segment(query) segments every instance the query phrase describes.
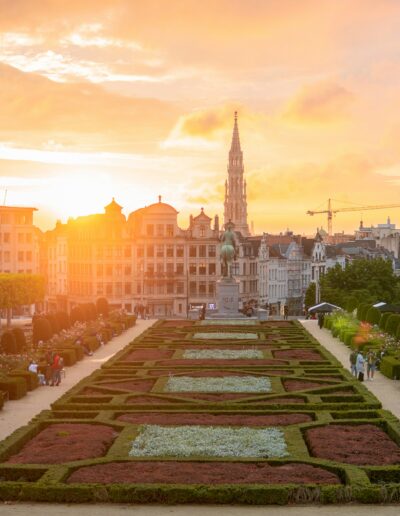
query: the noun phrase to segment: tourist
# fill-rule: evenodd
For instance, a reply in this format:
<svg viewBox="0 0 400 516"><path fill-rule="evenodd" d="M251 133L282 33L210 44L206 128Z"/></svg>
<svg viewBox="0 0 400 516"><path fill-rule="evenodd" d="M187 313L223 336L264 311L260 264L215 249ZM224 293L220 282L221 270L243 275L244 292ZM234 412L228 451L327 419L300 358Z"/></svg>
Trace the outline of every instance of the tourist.
<svg viewBox="0 0 400 516"><path fill-rule="evenodd" d="M56 351L53 357L53 362L51 366L52 370L52 380L50 385L52 386L56 386L60 385L61 381L61 371L63 368L63 359L58 353Z"/></svg>
<svg viewBox="0 0 400 516"><path fill-rule="evenodd" d="M318 325L320 329L322 329L324 324L324 314L322 313L318 313Z"/></svg>
<svg viewBox="0 0 400 516"><path fill-rule="evenodd" d="M46 382L45 375L38 370L38 365L36 361L32 360L31 360L29 365L28 367L28 371L33 373L37 375L39 381L39 385L46 385Z"/></svg>
<svg viewBox="0 0 400 516"><path fill-rule="evenodd" d="M357 377L359 381L363 381L364 379L364 358L360 350L359 350L357 354L356 363L356 367Z"/></svg>
<svg viewBox="0 0 400 516"><path fill-rule="evenodd" d="M368 351L366 359L367 363L367 380L373 380L375 370L376 370L377 357L375 353L370 349Z"/></svg>
<svg viewBox="0 0 400 516"><path fill-rule="evenodd" d="M357 360L357 352L358 351L354 350L350 353L350 365L351 373L353 376L357 376L356 364Z"/></svg>

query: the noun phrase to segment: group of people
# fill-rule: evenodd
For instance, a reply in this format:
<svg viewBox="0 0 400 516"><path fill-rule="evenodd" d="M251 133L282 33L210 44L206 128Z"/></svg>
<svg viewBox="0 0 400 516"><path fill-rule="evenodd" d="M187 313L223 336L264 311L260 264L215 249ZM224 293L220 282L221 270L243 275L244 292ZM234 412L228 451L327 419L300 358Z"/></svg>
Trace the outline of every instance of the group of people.
<svg viewBox="0 0 400 516"><path fill-rule="evenodd" d="M63 370L64 364L63 359L57 351L48 351L44 358L43 362L38 362L34 360L31 360L28 367L28 371L32 372L38 376L39 384L42 385L56 386L60 385L61 381L61 371Z"/></svg>
<svg viewBox="0 0 400 516"><path fill-rule="evenodd" d="M373 350L369 349L364 357L363 353L359 350L353 350L350 355L350 364L351 372L355 377L361 381L364 381L365 366L367 371L367 380L372 381L377 367L378 362L378 358L376 354Z"/></svg>
<svg viewBox="0 0 400 516"><path fill-rule="evenodd" d="M148 319L150 315L150 310L149 306L138 303L140 304L135 305L134 308L134 313L138 319L140 315L141 320L142 319Z"/></svg>

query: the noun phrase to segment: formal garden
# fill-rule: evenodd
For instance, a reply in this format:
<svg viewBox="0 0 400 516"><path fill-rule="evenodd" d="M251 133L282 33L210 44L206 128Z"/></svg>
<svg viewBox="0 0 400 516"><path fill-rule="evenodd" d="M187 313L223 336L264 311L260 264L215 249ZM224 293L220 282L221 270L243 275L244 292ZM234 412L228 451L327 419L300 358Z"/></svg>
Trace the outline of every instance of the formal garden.
<svg viewBox="0 0 400 516"><path fill-rule="evenodd" d="M298 322L216 321L181 321L157 322L92 374L81 381L54 403L51 410L42 412L28 425L19 429L0 444L0 499L64 502L306 504L313 503L400 503L400 424L361 383L356 381Z"/></svg>

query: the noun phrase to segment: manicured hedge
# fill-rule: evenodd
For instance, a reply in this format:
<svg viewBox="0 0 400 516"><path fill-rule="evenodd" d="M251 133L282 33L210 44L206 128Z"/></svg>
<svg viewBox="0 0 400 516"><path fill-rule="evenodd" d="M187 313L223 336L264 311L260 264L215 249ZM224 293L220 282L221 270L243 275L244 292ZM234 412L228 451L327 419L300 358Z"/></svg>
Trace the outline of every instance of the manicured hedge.
<svg viewBox="0 0 400 516"><path fill-rule="evenodd" d="M368 310L366 314L366 321L374 325L380 324L379 323L381 317L381 313L378 308L371 306Z"/></svg>
<svg viewBox="0 0 400 516"><path fill-rule="evenodd" d="M383 356L380 366L380 372L389 378L394 379L400 379L400 358L389 356Z"/></svg>
<svg viewBox="0 0 400 516"><path fill-rule="evenodd" d="M11 400L16 400L21 398L27 394L27 383L25 379L21 377L13 377L7 376L5 377L0 377L0 390L8 392L9 398Z"/></svg>
<svg viewBox="0 0 400 516"><path fill-rule="evenodd" d="M366 314L371 305L370 305L366 303L362 303L358 306L357 311L357 319L360 321L365 321Z"/></svg>
<svg viewBox="0 0 400 516"><path fill-rule="evenodd" d="M11 371L9 374L10 377L18 377L23 378L26 382L28 391L31 391L37 388L39 384L38 375L32 372L25 370L19 370L18 369Z"/></svg>
<svg viewBox="0 0 400 516"><path fill-rule="evenodd" d="M397 329L400 323L400 315L394 314L392 314L387 320L386 322L385 331L391 335L396 336Z"/></svg>
<svg viewBox="0 0 400 516"><path fill-rule="evenodd" d="M379 327L383 330L385 330L388 318L393 314L389 312L384 312L381 317L380 321L379 322Z"/></svg>

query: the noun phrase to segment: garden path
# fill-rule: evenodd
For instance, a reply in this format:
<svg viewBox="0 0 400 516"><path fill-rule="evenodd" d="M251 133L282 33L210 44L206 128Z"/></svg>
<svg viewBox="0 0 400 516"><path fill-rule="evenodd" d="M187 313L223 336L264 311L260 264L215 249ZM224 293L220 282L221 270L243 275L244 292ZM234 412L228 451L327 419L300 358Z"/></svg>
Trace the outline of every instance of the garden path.
<svg viewBox="0 0 400 516"><path fill-rule="evenodd" d="M373 381L365 381L364 386L368 388L380 401L384 409L389 410L400 419L400 380L392 380L386 377L378 371L375 374ZM349 348L342 343L338 338L333 337L330 331L324 328L320 329L316 320L300 320L301 324L308 330L310 334L314 337L332 354L338 359L347 370L349 370L349 357L350 353Z"/></svg>
<svg viewBox="0 0 400 516"><path fill-rule="evenodd" d="M18 428L25 425L42 410L50 409L50 405L82 379L89 375L112 357L117 352L125 346L155 322L154 320L138 320L136 325L114 339L103 347L99 349L91 357L85 356L84 359L73 366L66 369L66 375L58 387L42 386L29 393L24 397L19 400L7 401L0 413L0 440L5 438Z"/></svg>

